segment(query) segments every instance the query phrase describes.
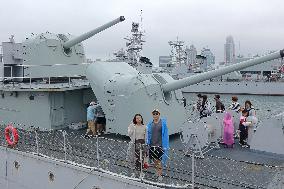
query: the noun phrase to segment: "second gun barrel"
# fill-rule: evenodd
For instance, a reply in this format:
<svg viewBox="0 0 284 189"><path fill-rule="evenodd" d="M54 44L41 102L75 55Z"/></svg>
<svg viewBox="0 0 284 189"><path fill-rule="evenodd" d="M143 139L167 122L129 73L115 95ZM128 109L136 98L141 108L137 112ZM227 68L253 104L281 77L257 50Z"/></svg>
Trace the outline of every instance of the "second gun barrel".
<svg viewBox="0 0 284 189"><path fill-rule="evenodd" d="M121 16L116 19L105 24L95 29L85 33L79 36L67 41L63 44L63 47L68 49L69 48L85 40L102 31L116 24L125 20L124 16Z"/></svg>

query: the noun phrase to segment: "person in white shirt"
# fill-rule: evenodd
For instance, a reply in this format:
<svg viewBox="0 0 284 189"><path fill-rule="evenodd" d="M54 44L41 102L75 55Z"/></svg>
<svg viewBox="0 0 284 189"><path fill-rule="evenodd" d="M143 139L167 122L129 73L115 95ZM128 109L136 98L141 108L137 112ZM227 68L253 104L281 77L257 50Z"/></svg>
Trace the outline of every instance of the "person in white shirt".
<svg viewBox="0 0 284 189"><path fill-rule="evenodd" d="M134 147L133 149L135 154L132 153L134 157L129 157L132 159L134 159L135 163L135 169L139 171L140 171L143 166L144 159L145 155L145 149L146 127L143 122L143 119L142 115L136 113L131 124L129 125L128 130L128 134L131 140L131 144L135 146ZM142 154L139 152L142 151Z"/></svg>

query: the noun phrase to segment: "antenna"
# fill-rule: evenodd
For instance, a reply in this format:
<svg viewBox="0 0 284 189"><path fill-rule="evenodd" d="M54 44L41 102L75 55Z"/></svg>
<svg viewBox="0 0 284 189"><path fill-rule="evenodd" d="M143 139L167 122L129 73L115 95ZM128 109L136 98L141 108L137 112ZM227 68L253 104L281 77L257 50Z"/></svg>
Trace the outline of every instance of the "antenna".
<svg viewBox="0 0 284 189"><path fill-rule="evenodd" d="M11 43L15 43L14 36L15 35L11 35L11 37L9 39Z"/></svg>
<svg viewBox="0 0 284 189"><path fill-rule="evenodd" d="M240 42L239 40L239 55L241 55L241 51Z"/></svg>
<svg viewBox="0 0 284 189"><path fill-rule="evenodd" d="M140 21L141 31L143 31L143 19L142 14L143 12L141 8L140 13ZM145 32L144 31L144 33L145 33Z"/></svg>

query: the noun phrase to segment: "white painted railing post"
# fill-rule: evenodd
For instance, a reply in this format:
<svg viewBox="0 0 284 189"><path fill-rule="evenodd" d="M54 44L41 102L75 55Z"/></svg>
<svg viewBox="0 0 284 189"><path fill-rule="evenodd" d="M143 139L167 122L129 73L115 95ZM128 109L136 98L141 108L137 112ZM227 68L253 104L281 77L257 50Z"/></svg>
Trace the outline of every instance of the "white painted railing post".
<svg viewBox="0 0 284 189"><path fill-rule="evenodd" d="M193 150L192 157L192 189L194 189L195 182L194 179L195 175L194 171L195 171L194 167L195 165L194 160L195 156L194 158L195 153Z"/></svg>
<svg viewBox="0 0 284 189"><path fill-rule="evenodd" d="M63 139L64 143L63 146L64 144L64 159L66 163L67 158L67 154L66 141L66 137L67 133L64 129L64 131L62 131L63 137L64 141Z"/></svg>
<svg viewBox="0 0 284 189"><path fill-rule="evenodd" d="M38 136L37 129L35 129L34 132L35 132L36 146L37 150L36 148L37 154L38 156L39 154L39 145Z"/></svg>

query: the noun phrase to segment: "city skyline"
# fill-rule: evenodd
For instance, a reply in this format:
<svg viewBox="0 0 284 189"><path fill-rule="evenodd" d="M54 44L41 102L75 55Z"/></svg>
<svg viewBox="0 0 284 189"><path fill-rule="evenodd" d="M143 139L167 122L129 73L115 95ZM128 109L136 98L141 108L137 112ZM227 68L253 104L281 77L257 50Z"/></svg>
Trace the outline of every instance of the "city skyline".
<svg viewBox="0 0 284 189"><path fill-rule="evenodd" d="M230 64L235 63L236 56L235 47L234 41L232 36L227 36L226 39L226 43L224 45L224 63L226 64Z"/></svg>
<svg viewBox="0 0 284 189"><path fill-rule="evenodd" d="M236 55L263 54L271 50L283 49L284 36L282 34L284 30L281 26L281 22L284 18L284 14L279 8L284 2L277 0L272 0L268 2L263 0L256 0L246 1L244 0L234 1L217 0L213 2L209 0L193 1L177 0L176 2L159 0L155 1L146 0L142 2L136 2L127 0L121 1L107 1L103 2L87 0L83 3L80 1L67 1L43 0L37 1L27 0L23 1L17 0L13 1L4 1L1 3L0 14L1 21L0 42L9 40L10 35L15 35L15 42L21 42L32 33L39 34L48 31L54 33L69 33L76 36L99 26L121 15L125 16L126 21L111 28L84 42L87 57L94 59L99 58L108 58L115 52L125 46L125 42L123 38L130 34L131 26L131 22L140 22L140 10L143 10L143 28L146 32L146 42L143 51L143 55L150 58L154 65L158 65L158 57L164 55L170 55L170 48L167 41L175 40L178 36L180 40L185 41L185 45L189 46L193 44L199 52L203 47L208 48L212 51L216 58L216 63L224 61L224 46L226 37L230 35L234 38L236 51Z"/></svg>

